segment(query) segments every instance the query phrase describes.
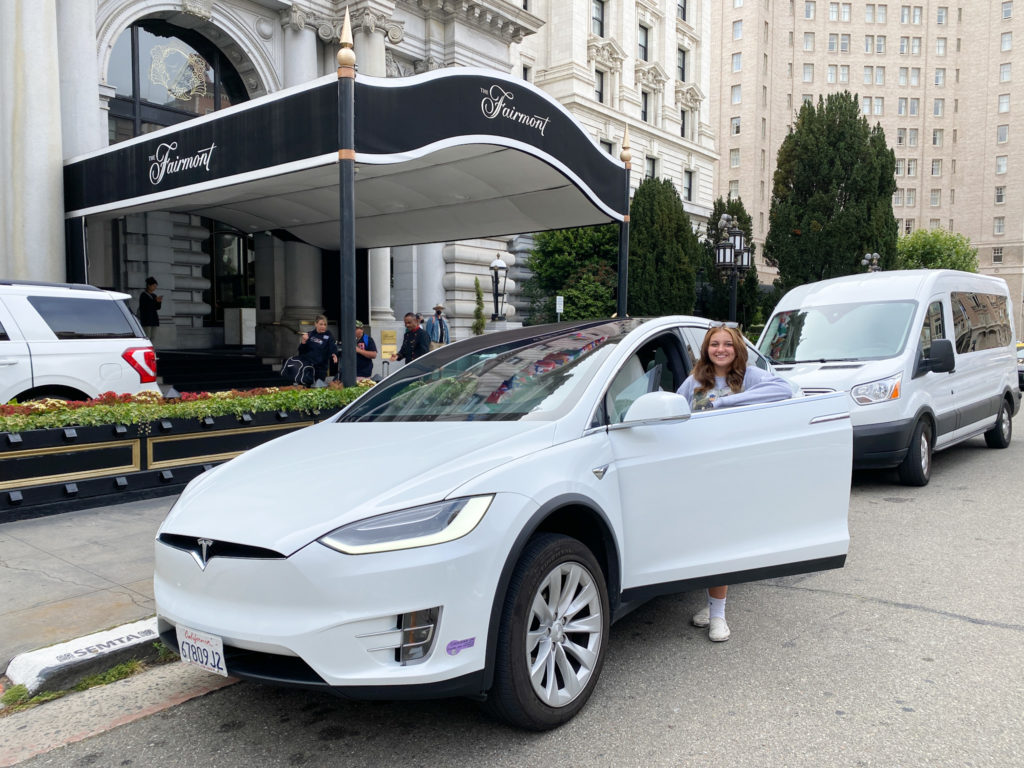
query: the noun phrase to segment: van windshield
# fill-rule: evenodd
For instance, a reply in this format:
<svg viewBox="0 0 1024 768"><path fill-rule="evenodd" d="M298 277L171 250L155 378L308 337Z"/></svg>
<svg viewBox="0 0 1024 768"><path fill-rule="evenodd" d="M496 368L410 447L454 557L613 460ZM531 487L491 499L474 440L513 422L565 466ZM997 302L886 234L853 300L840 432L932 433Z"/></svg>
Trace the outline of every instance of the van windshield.
<svg viewBox="0 0 1024 768"><path fill-rule="evenodd" d="M902 353L909 337L917 306L916 301L891 301L838 304L809 307L776 313L771 319L759 345L760 351L777 363L854 361L891 358Z"/></svg>

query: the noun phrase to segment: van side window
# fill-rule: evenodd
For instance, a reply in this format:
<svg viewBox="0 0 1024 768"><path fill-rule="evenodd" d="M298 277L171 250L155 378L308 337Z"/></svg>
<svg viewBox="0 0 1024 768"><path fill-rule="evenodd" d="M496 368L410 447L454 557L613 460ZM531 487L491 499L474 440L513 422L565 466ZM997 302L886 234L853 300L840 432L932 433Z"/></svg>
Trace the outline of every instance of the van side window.
<svg viewBox="0 0 1024 768"><path fill-rule="evenodd" d="M931 343L933 339L942 339L946 338L943 319L942 304L939 300L929 304L925 319L921 330L920 349L920 355L921 359L930 357Z"/></svg>
<svg viewBox="0 0 1024 768"><path fill-rule="evenodd" d="M0 341L5 341L10 340L8 335L1 322L0 324Z"/></svg>
<svg viewBox="0 0 1024 768"><path fill-rule="evenodd" d="M50 296L29 296L28 301L44 320L58 339L107 338L132 338L136 335L127 318L126 314L122 312L117 303L112 301Z"/></svg>
<svg viewBox="0 0 1024 768"><path fill-rule="evenodd" d="M1008 346L1012 340L1006 297L997 295L972 292L951 292L951 305L953 313L955 345L957 353L961 354Z"/></svg>

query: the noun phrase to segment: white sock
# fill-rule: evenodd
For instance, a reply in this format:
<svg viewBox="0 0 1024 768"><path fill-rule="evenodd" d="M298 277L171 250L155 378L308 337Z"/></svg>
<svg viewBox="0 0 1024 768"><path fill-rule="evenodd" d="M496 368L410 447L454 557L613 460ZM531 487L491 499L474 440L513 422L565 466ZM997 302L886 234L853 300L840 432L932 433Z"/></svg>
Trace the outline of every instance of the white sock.
<svg viewBox="0 0 1024 768"><path fill-rule="evenodd" d="M725 618L725 610L726 598L719 599L711 597L709 594L708 601L710 618L718 617L719 618Z"/></svg>

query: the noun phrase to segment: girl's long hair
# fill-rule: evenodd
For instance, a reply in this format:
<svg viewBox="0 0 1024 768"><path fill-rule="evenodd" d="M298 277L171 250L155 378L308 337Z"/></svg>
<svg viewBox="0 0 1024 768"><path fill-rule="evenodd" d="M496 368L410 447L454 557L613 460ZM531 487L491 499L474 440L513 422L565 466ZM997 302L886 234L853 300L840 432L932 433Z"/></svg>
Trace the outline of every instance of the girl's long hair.
<svg viewBox="0 0 1024 768"><path fill-rule="evenodd" d="M711 327L707 332L701 346L700 357L693 370L694 379L699 384L698 391L712 389L715 384L715 367L709 356L709 347L712 336L716 333L724 331L728 333L732 340L735 352L735 356L725 381L734 393L741 392L745 375L748 356L745 341L738 329L720 325Z"/></svg>

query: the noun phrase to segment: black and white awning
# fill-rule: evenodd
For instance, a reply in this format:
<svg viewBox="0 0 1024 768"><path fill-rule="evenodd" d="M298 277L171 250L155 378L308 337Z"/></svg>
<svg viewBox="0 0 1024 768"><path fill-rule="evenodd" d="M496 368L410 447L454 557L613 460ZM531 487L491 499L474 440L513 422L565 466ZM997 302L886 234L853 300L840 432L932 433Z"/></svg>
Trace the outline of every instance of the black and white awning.
<svg viewBox="0 0 1024 768"><path fill-rule="evenodd" d="M355 95L355 246L379 247L523 233L623 220L629 209L625 165L604 152L559 103L529 83L484 69L444 69L404 79L357 77ZM338 139L338 93L336 77L330 76L69 160L64 169L66 217L111 217L146 211L178 211L204 215L248 232L283 229L311 244L328 249L339 248Z"/></svg>

